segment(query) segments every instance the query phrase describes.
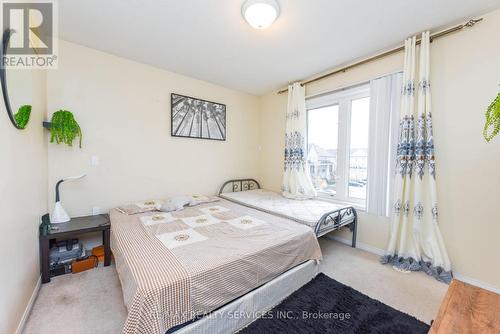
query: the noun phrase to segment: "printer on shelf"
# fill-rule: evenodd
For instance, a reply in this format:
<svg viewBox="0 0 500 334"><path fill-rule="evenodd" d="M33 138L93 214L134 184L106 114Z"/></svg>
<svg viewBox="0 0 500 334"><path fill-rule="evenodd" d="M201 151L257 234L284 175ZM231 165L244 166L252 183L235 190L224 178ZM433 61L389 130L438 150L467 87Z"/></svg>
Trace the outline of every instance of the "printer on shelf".
<svg viewBox="0 0 500 334"><path fill-rule="evenodd" d="M52 267L57 264L66 263L70 263L75 260L85 255L85 251L82 246L82 244L78 242L78 239L69 239L71 240L60 241L56 242L54 246L50 248L49 258L49 262Z"/></svg>

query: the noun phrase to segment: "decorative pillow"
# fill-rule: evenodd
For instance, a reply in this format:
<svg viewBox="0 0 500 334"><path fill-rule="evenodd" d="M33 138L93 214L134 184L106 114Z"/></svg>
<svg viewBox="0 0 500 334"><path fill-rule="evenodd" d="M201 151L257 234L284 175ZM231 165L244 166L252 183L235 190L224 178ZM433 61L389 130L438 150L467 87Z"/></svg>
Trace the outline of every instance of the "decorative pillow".
<svg viewBox="0 0 500 334"><path fill-rule="evenodd" d="M156 209L160 211L165 212L177 211L182 209L186 206L191 205L192 201L193 201L193 197L189 196L176 196L171 198L170 198L163 203L156 205Z"/></svg>
<svg viewBox="0 0 500 334"><path fill-rule="evenodd" d="M136 203L122 206L118 207L117 210L127 215L131 215L148 212L153 211L155 211L157 205L160 205L164 202L160 200L147 200L145 201Z"/></svg>
<svg viewBox="0 0 500 334"><path fill-rule="evenodd" d="M159 211L166 212L177 211L182 209L187 206L191 206L190 207L202 204L214 202L219 200L216 196L194 195L182 195L180 196L176 196L169 198L166 200L149 200L132 204L121 206L116 209L119 211L127 215L131 215L143 213L157 210Z"/></svg>
<svg viewBox="0 0 500 334"><path fill-rule="evenodd" d="M189 205L189 206L193 206L208 203L215 202L219 200L219 198L215 196L196 195L192 195L192 200Z"/></svg>

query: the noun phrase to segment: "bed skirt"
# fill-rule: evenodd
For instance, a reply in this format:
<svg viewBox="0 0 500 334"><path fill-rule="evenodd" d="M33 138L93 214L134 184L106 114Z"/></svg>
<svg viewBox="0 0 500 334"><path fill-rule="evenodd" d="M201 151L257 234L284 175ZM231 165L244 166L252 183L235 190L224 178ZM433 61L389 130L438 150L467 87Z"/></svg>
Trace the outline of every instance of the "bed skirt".
<svg viewBox="0 0 500 334"><path fill-rule="evenodd" d="M207 333L230 334L234 333L245 327L271 309L295 291L307 283L315 277L319 271L319 262L315 260L310 260L289 270L267 283L235 300L204 317L177 330L166 332L169 334L202 334Z"/></svg>

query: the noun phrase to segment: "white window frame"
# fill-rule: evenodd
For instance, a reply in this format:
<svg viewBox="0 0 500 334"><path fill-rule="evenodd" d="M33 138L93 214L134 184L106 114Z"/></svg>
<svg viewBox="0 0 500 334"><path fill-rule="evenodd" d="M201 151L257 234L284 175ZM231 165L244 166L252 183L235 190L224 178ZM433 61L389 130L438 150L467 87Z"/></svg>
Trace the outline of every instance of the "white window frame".
<svg viewBox="0 0 500 334"><path fill-rule="evenodd" d="M349 175L350 141L352 100L370 97L370 85L367 83L354 87L348 88L318 96L306 98L307 122L307 131L309 131L309 125L308 118L310 110L337 105L339 106L338 125L337 170L336 195L330 195L318 192L318 197L330 201L350 204L355 206L360 209L365 210L366 206L366 200L353 197L349 197L348 189ZM307 134L307 142L309 138Z"/></svg>

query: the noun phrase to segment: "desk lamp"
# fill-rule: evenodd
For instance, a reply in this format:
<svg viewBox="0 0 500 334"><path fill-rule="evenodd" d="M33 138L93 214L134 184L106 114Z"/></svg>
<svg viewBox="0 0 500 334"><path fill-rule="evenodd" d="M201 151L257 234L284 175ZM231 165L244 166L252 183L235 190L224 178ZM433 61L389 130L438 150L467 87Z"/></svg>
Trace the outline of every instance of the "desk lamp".
<svg viewBox="0 0 500 334"><path fill-rule="evenodd" d="M64 209L61 204L59 187L61 183L71 180L77 180L82 178L86 176L86 174L82 174L78 176L73 176L64 178L58 181L55 188L56 198L55 206L51 217L51 223L55 224L62 223L70 221L70 217Z"/></svg>

